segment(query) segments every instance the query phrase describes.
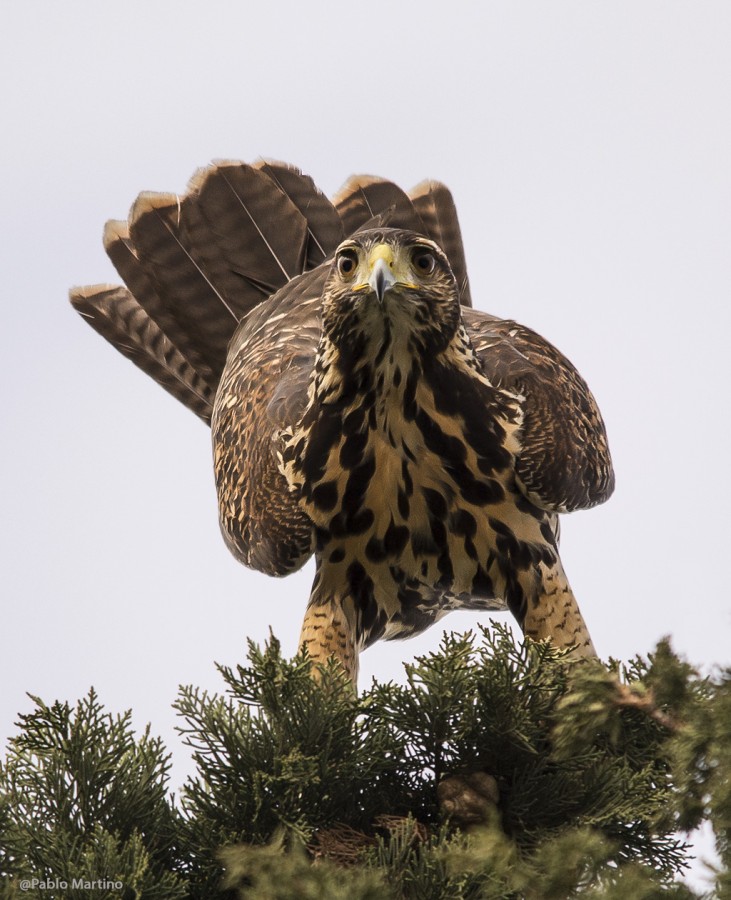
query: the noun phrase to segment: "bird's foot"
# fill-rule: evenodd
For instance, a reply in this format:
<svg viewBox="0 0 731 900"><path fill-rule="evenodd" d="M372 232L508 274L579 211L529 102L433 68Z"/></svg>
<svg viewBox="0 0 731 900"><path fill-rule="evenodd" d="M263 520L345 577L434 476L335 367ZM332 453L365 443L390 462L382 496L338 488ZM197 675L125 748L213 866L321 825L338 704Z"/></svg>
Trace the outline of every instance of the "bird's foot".
<svg viewBox="0 0 731 900"><path fill-rule="evenodd" d="M441 781L437 788L437 797L441 810L457 824L463 826L488 823L497 808L499 800L499 789L496 780L486 772L478 772L463 776L448 776Z"/></svg>

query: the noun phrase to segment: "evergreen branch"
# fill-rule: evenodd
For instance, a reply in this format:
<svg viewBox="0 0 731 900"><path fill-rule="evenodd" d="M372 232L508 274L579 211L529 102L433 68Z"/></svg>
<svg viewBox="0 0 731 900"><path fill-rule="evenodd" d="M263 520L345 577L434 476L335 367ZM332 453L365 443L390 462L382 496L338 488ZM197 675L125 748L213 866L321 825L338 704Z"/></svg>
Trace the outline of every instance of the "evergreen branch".
<svg viewBox="0 0 731 900"><path fill-rule="evenodd" d="M316 681L306 654L286 661L274 637L262 649L250 643L248 666L219 667L226 694L212 695L192 687L182 688L176 704L182 737L198 766L177 800L168 793L169 755L148 728L136 738L129 713L116 717L105 711L93 690L75 706L34 699L35 709L22 717L0 769L0 898L15 896L22 878L119 878L130 896L158 898L271 897L537 898L695 897L677 878L687 864L688 847L676 833L706 820L714 825L722 867L715 877L718 897L731 890L728 872L731 837L731 671L703 678L662 642L646 661L575 664L547 644L516 644L508 628L444 638L440 649L407 665L405 685L375 683L357 697L337 666L323 666Z"/></svg>

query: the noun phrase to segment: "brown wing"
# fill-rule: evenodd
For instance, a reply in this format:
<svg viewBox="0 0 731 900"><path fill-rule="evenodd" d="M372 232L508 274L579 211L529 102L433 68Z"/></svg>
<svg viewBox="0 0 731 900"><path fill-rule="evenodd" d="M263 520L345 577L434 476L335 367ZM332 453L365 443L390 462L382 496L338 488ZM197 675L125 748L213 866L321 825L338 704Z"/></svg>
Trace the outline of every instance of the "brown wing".
<svg viewBox="0 0 731 900"><path fill-rule="evenodd" d="M300 567L312 554L312 525L280 471L277 456L280 430L299 421L306 405L307 389L320 334L319 312L321 292L330 266L324 265L292 282L251 313L242 323L232 341L227 362L216 398L212 423L215 473L222 533L231 551L245 564L271 575L283 575Z"/></svg>
<svg viewBox="0 0 731 900"><path fill-rule="evenodd" d="M566 357L535 332L510 320L503 320L472 310L465 310L467 328L487 376L494 384L522 395L524 419L521 437L522 449L516 465L516 471L521 485L529 499L541 508L554 512L566 512L591 507L607 500L614 488L614 476L604 423L596 403L586 383Z"/></svg>

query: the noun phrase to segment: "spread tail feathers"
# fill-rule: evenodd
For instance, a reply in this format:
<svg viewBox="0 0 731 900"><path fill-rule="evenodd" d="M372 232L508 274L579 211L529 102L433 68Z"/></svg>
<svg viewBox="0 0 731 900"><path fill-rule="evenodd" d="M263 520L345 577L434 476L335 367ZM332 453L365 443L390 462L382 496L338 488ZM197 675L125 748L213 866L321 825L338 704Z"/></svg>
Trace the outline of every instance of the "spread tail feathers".
<svg viewBox="0 0 731 900"><path fill-rule="evenodd" d="M345 236L375 224L409 228L429 236L443 247L455 271L463 305L471 305L457 214L449 191L437 182L424 182L409 195L383 178L352 177L331 203L307 176L294 167L276 162L245 163L222 161L196 172L185 195L143 192L134 203L128 221L109 221L104 231L104 247L127 288L102 285L71 289L72 306L107 340L207 423L230 341L239 322L258 305L289 282L325 262Z"/></svg>

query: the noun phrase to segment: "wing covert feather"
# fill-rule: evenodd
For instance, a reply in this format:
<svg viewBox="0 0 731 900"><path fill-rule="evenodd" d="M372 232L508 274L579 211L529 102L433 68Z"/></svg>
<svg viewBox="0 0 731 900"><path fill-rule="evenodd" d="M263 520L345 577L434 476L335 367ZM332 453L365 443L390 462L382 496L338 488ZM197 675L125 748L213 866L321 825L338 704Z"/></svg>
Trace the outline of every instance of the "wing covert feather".
<svg viewBox="0 0 731 900"><path fill-rule="evenodd" d="M245 564L272 575L284 575L300 567L313 552L313 526L280 471L278 457L280 431L297 423L305 407L309 380L320 335L319 308L324 281L330 267L324 265L293 280L271 298L258 306L243 320L231 342L228 359L216 397L212 422L216 482L219 498L220 526L230 550Z"/></svg>
<svg viewBox="0 0 731 900"><path fill-rule="evenodd" d="M566 357L537 333L511 320L504 320L472 310L465 310L466 325L487 377L497 386L522 395L524 419L521 437L522 449L516 464L516 470L521 486L530 500L541 508L554 512L568 512L592 507L607 500L614 488L614 474L603 420L595 400L585 381Z"/></svg>

